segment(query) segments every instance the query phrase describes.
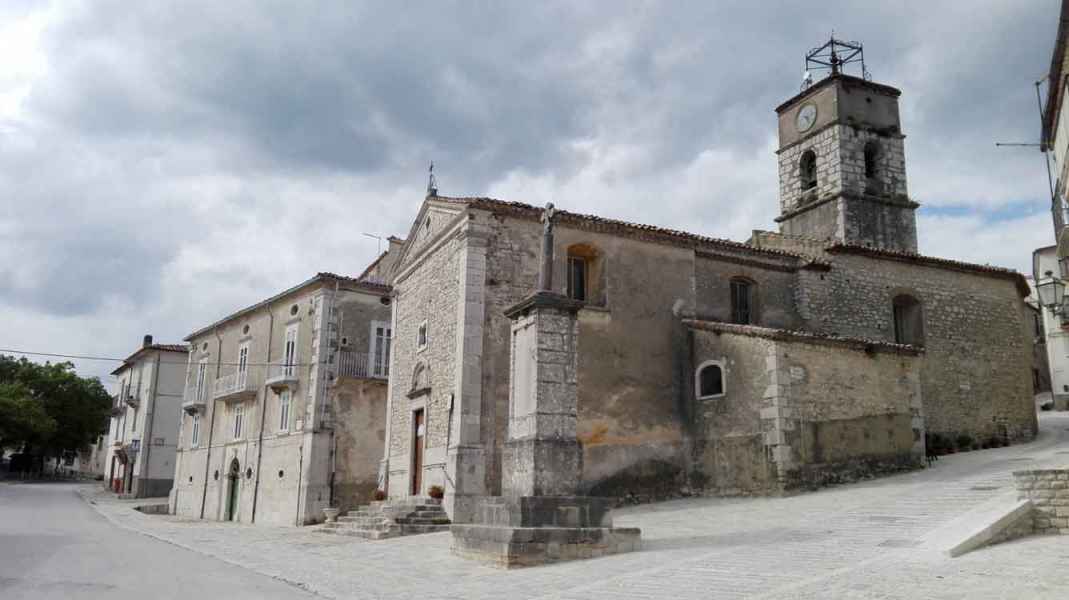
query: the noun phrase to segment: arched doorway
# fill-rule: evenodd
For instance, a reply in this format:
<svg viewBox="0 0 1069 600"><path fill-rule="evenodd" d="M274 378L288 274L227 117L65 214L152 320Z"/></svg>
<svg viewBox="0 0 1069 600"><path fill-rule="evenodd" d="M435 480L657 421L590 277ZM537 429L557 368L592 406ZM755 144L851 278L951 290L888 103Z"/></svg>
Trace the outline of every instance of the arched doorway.
<svg viewBox="0 0 1069 600"><path fill-rule="evenodd" d="M240 481L240 466L238 461L235 457L231 462L228 474L228 482L225 520L230 521L235 520L237 510L238 488Z"/></svg>

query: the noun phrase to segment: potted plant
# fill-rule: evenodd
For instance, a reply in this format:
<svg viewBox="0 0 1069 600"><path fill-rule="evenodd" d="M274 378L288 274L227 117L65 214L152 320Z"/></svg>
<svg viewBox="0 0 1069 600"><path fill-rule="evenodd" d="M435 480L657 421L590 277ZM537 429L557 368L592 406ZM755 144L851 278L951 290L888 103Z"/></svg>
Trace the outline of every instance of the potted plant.
<svg viewBox="0 0 1069 600"><path fill-rule="evenodd" d="M322 509L327 523L332 523L336 522L340 509L336 507L326 507Z"/></svg>
<svg viewBox="0 0 1069 600"><path fill-rule="evenodd" d="M441 500L444 496L444 487L437 485L432 485L428 490L428 496L434 499Z"/></svg>

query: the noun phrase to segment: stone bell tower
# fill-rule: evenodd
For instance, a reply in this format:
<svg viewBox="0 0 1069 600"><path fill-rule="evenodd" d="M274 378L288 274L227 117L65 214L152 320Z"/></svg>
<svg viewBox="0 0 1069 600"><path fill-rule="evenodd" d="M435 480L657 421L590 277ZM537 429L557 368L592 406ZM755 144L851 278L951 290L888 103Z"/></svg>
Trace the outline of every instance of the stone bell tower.
<svg viewBox="0 0 1069 600"><path fill-rule="evenodd" d="M899 89L870 81L864 66L861 44L832 39L824 45L809 52L806 58L807 71L801 92L777 107L779 138L778 156L781 212L777 220L782 234L912 253L917 253L915 210L918 206L907 194L903 143L905 136L901 131L898 106ZM844 69L860 67L860 77L846 74ZM827 72L825 77L813 83L812 72Z"/></svg>

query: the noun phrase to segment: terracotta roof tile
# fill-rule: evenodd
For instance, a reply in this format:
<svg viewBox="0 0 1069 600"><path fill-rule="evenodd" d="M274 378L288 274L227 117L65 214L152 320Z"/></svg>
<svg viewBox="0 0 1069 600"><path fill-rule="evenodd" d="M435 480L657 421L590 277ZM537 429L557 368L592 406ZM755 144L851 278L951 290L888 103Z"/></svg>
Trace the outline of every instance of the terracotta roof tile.
<svg viewBox="0 0 1069 600"><path fill-rule="evenodd" d="M854 348L859 350L892 352L915 355L925 352L922 347L867 338L843 336L805 331L763 327L752 325L741 325L715 321L684 319L683 324L688 327L720 333L726 333L777 340L794 341Z"/></svg>
<svg viewBox="0 0 1069 600"><path fill-rule="evenodd" d="M874 248L860 245L838 243L827 246L825 250L830 253L841 253L861 255L913 263L915 264L989 275L1014 281L1022 297L1026 297L1031 293L1025 276L1015 270L987 265L982 265L906 252Z"/></svg>
<svg viewBox="0 0 1069 600"><path fill-rule="evenodd" d="M590 214L577 213L557 209L558 222L577 225L583 225L597 231L645 234L651 237L688 245L709 246L746 252L753 254L800 260L807 264L826 266L823 262L802 254L776 249L760 248L744 243L726 239L710 237L673 229L612 219ZM430 199L465 205L494 212L505 212L520 216L537 219L542 213L542 208L520 202L506 201L483 197L452 197L434 196Z"/></svg>

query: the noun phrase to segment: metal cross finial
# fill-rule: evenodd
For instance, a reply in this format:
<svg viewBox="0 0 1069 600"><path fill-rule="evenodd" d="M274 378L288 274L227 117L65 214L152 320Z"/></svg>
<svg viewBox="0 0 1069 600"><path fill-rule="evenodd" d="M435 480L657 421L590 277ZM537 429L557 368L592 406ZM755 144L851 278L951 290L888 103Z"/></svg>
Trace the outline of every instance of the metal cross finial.
<svg viewBox="0 0 1069 600"><path fill-rule="evenodd" d="M553 283L553 256L554 252L553 247L553 221L557 211L552 203L547 203L540 219L543 225L542 258L539 275L539 291L551 291Z"/></svg>
<svg viewBox="0 0 1069 600"><path fill-rule="evenodd" d="M431 161L428 171L429 175L427 191L427 196L436 196L438 191L436 178L433 172L434 166L433 161Z"/></svg>

